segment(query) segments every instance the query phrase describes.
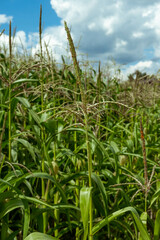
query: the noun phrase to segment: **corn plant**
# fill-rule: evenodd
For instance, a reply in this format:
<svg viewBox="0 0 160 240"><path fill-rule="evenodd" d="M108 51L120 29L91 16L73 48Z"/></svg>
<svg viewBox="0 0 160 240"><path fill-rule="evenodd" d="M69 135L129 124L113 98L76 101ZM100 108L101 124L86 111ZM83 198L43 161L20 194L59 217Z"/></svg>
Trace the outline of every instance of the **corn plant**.
<svg viewBox="0 0 160 240"><path fill-rule="evenodd" d="M0 47L0 235L0 239L4 240L69 239L111 239L158 240L160 236L159 222L160 218L160 177L159 158L160 154L159 147L160 142L159 135L160 124L159 119L159 82L151 85L148 81L144 84L138 76L135 83L131 77L125 82L121 82L118 77L112 78L106 71L100 63L96 71L89 62L79 61L71 34L66 22L64 24L72 58L72 63L68 64L63 55L61 65L56 63L50 54L48 46L42 42L42 6L40 6L39 38L40 52L34 57L25 53L15 53L14 36L11 32L11 22L9 28L9 50Z"/></svg>

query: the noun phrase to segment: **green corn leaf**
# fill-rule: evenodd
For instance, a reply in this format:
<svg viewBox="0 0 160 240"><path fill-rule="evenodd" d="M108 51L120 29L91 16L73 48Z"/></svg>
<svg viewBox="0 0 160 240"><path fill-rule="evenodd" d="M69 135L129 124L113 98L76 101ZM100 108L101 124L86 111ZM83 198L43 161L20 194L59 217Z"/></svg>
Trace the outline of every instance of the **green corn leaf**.
<svg viewBox="0 0 160 240"><path fill-rule="evenodd" d="M131 131L129 131L126 127L122 127L124 126L119 124L121 123L117 123L113 128L115 131L116 133L116 128L120 128L121 129L125 131L123 132L129 133L127 134L131 135Z"/></svg>
<svg viewBox="0 0 160 240"><path fill-rule="evenodd" d="M159 240L160 238L160 209L159 209L156 214L156 217L154 227L154 240Z"/></svg>
<svg viewBox="0 0 160 240"><path fill-rule="evenodd" d="M27 200L22 200L22 201L24 205L24 216L23 231L23 240L26 236L27 237L29 227L30 219L30 210L29 205Z"/></svg>
<svg viewBox="0 0 160 240"><path fill-rule="evenodd" d="M54 177L49 175L50 174L42 173L34 173L34 175L30 175L29 177L38 177L42 178L46 179L44 178L48 179L55 184L61 195L64 203L65 203L67 207L68 203L68 202L64 191L61 186ZM70 230L71 228L70 219L69 210L70 208L74 209L72 208L79 210L79 208L69 207L66 212L69 226L70 226Z"/></svg>
<svg viewBox="0 0 160 240"><path fill-rule="evenodd" d="M147 212L143 212L140 217L141 220L145 228L147 229ZM140 233L139 240L143 240L143 237L141 235Z"/></svg>
<svg viewBox="0 0 160 240"><path fill-rule="evenodd" d="M33 197L28 197L23 195L19 195L19 198L26 200L30 202L39 204L50 208L51 209L71 209L78 210L79 212L79 208L73 205L69 204L65 205L67 204L61 204L51 205L43 201ZM46 210L47 212L47 209Z"/></svg>
<svg viewBox="0 0 160 240"><path fill-rule="evenodd" d="M114 154L118 154L120 151L117 145L113 140L112 142L111 140L110 145Z"/></svg>
<svg viewBox="0 0 160 240"><path fill-rule="evenodd" d="M143 225L147 227L147 212L143 212L140 217L141 221L142 221Z"/></svg>
<svg viewBox="0 0 160 240"><path fill-rule="evenodd" d="M33 232L35 233L32 233L25 238L24 240L57 240L59 239L46 234L37 232Z"/></svg>
<svg viewBox="0 0 160 240"><path fill-rule="evenodd" d="M89 212L90 198L91 192L91 188L85 187L83 187L80 191L80 203L81 215L83 224L84 232L84 238L82 239L86 240L88 235L88 228Z"/></svg>
<svg viewBox="0 0 160 240"><path fill-rule="evenodd" d="M1 221L2 223L0 237L1 240L6 240L8 235L8 229L9 225L8 227L8 223L7 219L8 221L7 215L5 216L4 217Z"/></svg>
<svg viewBox="0 0 160 240"><path fill-rule="evenodd" d="M21 194L23 193L17 188L13 186L10 182L14 183L13 184L19 181L20 181L20 180L25 178L25 174L23 177L22 175L19 179L18 177L14 179L9 182L7 179L7 181L0 178L0 183L2 183L0 187L0 193L3 193L8 187L8 186L16 192L16 193Z"/></svg>
<svg viewBox="0 0 160 240"><path fill-rule="evenodd" d="M116 133L114 131L109 128L108 128L105 126L99 123L93 119L92 118L92 122L97 123L95 124L106 130L112 133Z"/></svg>
<svg viewBox="0 0 160 240"><path fill-rule="evenodd" d="M33 82L39 82L39 80L37 79L19 79L15 81L12 83L12 86L19 83Z"/></svg>
<svg viewBox="0 0 160 240"><path fill-rule="evenodd" d="M107 200L107 196L106 191L104 185L99 176L98 176L94 173L92 173L92 178L97 185L100 192L101 192L104 206L106 216L107 214L107 207L108 209L107 205L108 207Z"/></svg>
<svg viewBox="0 0 160 240"><path fill-rule="evenodd" d="M154 194L151 201L149 208L153 205L155 201L159 198L160 194L160 189L158 189Z"/></svg>
<svg viewBox="0 0 160 240"><path fill-rule="evenodd" d="M41 118L41 124L42 122L43 124L47 130L53 134L56 134L57 132L57 128L58 124L56 120L52 119L51 119L43 123L43 121L42 120Z"/></svg>
<svg viewBox="0 0 160 240"><path fill-rule="evenodd" d="M3 107L8 109L10 107L6 106L8 105L0 104L0 107Z"/></svg>
<svg viewBox="0 0 160 240"><path fill-rule="evenodd" d="M14 199L12 200L11 200L3 205L3 208L1 212L0 213L0 219L2 218L8 213L15 209L20 208L24 208L24 206L23 202L19 199Z"/></svg>
<svg viewBox="0 0 160 240"><path fill-rule="evenodd" d="M20 142L25 148L26 146L27 151L28 150L32 157L34 161L36 160L36 156L32 145L27 141L23 139L16 139L16 141Z"/></svg>
<svg viewBox="0 0 160 240"><path fill-rule="evenodd" d="M77 172L79 173L70 174L66 176L65 177L61 182L62 185L65 185L66 184L73 179L75 180L81 177L88 178L88 176L86 172Z"/></svg>
<svg viewBox="0 0 160 240"><path fill-rule="evenodd" d="M14 198L15 194L15 193L10 190L0 193L0 202L4 201L6 199Z"/></svg>
<svg viewBox="0 0 160 240"><path fill-rule="evenodd" d="M36 123L37 123L40 128L41 126L41 121L37 113L31 109L29 109L29 112L32 117Z"/></svg>
<svg viewBox="0 0 160 240"><path fill-rule="evenodd" d="M109 156L106 150L103 145L92 133L88 133L89 137L94 140L97 145L103 153L105 157L109 158ZM76 128L68 128L67 131L75 131L84 132L82 133L86 134L86 131L84 129L75 127Z"/></svg>
<svg viewBox="0 0 160 240"><path fill-rule="evenodd" d="M16 236L18 235L19 231L18 229L17 231L15 231L11 232L7 238L7 239L5 237L5 240L13 240L17 240Z"/></svg>
<svg viewBox="0 0 160 240"><path fill-rule="evenodd" d="M126 208L119 210L113 213L101 221L93 227L92 232L93 235L99 231L110 222L116 218L122 215L127 212L131 212L138 228L142 237L143 240L151 240L151 239L148 233L139 216L136 210L132 207L126 207Z"/></svg>
<svg viewBox="0 0 160 240"><path fill-rule="evenodd" d="M16 97L17 100L22 103L22 105L28 109L31 107L30 103L29 102L26 98L22 97Z"/></svg>
<svg viewBox="0 0 160 240"><path fill-rule="evenodd" d="M150 208L159 197L160 195L160 183L158 180L156 184L156 189L157 189L153 196L151 201L150 206ZM159 179L160 178L160 174L159 173L157 179Z"/></svg>
<svg viewBox="0 0 160 240"><path fill-rule="evenodd" d="M47 179L54 183L59 191L62 197L64 203L68 204L68 202L64 191L61 186L56 179L57 178L55 178L52 176L46 173L36 172L33 174L28 174L26 178L26 179L30 178L34 178L34 177L38 178Z"/></svg>

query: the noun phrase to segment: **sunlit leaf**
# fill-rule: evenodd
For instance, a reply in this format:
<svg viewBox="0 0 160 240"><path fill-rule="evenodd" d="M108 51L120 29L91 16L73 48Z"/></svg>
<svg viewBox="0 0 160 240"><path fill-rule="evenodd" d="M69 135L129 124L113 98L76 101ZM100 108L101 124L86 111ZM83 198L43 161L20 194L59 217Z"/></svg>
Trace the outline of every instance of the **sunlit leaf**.
<svg viewBox="0 0 160 240"><path fill-rule="evenodd" d="M23 104L23 106L29 109L31 106L29 102L26 98L22 97L16 97L17 100Z"/></svg>
<svg viewBox="0 0 160 240"><path fill-rule="evenodd" d="M116 218L126 213L126 212L130 212L132 214L137 226L137 227L139 230L143 240L151 240L151 239L148 233L139 216L136 210L132 207L126 207L126 208L119 210L113 213L107 217L103 220L101 221L93 227L92 232L93 235L99 231L110 222L114 220Z"/></svg>
<svg viewBox="0 0 160 240"><path fill-rule="evenodd" d="M84 232L84 236L83 240L86 240L88 235L88 228L89 214L90 198L91 192L91 188L85 187L83 187L80 191L80 203L81 215L83 224Z"/></svg>
<svg viewBox="0 0 160 240"><path fill-rule="evenodd" d="M58 240L58 238L53 237L49 235L42 233L34 232L36 233L32 233L25 238L24 240Z"/></svg>

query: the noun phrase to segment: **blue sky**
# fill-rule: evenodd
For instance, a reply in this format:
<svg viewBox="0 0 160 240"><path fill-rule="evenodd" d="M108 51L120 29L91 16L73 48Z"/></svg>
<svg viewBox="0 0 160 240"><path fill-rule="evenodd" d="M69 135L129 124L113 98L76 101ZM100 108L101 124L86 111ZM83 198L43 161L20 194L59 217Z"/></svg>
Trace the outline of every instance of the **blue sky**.
<svg viewBox="0 0 160 240"><path fill-rule="evenodd" d="M0 14L4 14L8 16L13 16L13 21L12 26L17 28L17 31L23 30L24 31L28 34L31 32L37 32L39 27L39 20L40 4L42 4L43 10L43 17L42 21L43 25L44 28L50 26L57 25L55 26L60 25L60 19L52 8L50 2L50 0L1 0L0 7ZM6 31L8 31L8 27L6 23L5 25L1 25L1 29L2 27L6 28Z"/></svg>
<svg viewBox="0 0 160 240"><path fill-rule="evenodd" d="M117 64L125 75L132 73L137 70L151 74L156 74L160 67L160 0L111 0L49 0L1 0L0 15L0 30L6 28L5 34L0 37L0 44L8 45L8 24L10 19L12 19L12 26L17 28L16 35L14 40L18 49L22 48L22 44L26 49L30 49L33 55L39 50L38 34L39 22L39 17L40 3L43 8L42 14L43 32L42 39L44 52L46 44L55 59L59 62L62 55L66 56L69 55L67 51L68 47L66 34L64 28L63 22L66 21L71 30L72 35L75 45L78 46L78 54L79 58L86 59L97 62L100 60L103 64L112 64L110 59L114 59Z"/></svg>

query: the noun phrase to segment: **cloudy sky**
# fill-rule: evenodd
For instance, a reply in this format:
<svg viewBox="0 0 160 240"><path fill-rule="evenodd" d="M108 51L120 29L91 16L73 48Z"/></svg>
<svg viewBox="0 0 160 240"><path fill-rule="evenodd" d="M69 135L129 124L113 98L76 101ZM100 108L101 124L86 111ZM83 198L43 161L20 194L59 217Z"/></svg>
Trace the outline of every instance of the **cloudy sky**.
<svg viewBox="0 0 160 240"><path fill-rule="evenodd" d="M120 64L122 71L126 74L132 73L138 69L143 72L151 73L155 74L160 67L160 0L112 0L40 0L1 0L0 15L0 31L5 28L5 33L0 38L0 44L6 44L8 41L8 23L12 19L12 26L16 28L16 32L15 41L20 49L22 43L25 48L31 48L34 54L38 49L38 34L39 8L41 2L43 9L43 41L48 44L50 50L53 50L53 54L58 62L60 59L61 54L66 55L67 43L66 34L64 28L64 19L70 28L75 43L78 47L78 54L84 56L90 60L95 61L100 61L105 63L110 59L114 59L119 66Z"/></svg>

